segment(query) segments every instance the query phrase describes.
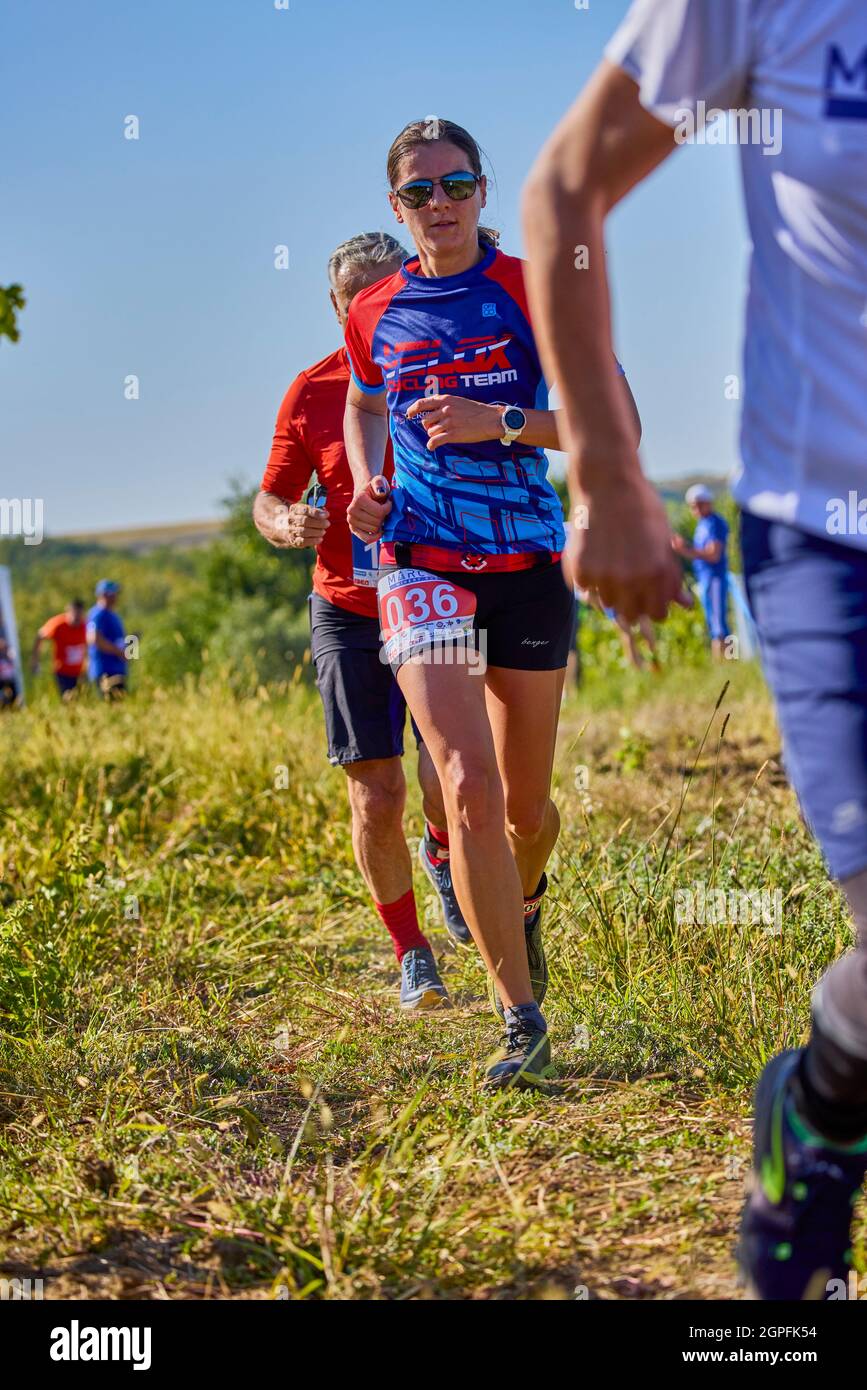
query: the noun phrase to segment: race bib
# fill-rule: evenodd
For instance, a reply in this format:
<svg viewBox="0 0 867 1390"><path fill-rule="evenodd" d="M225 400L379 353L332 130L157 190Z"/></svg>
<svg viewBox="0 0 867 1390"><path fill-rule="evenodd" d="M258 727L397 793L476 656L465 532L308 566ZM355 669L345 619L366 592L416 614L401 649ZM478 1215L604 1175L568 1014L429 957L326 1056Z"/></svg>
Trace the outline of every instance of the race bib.
<svg viewBox="0 0 867 1390"><path fill-rule="evenodd" d="M65 662L69 665L75 665L82 662L86 651L86 647L81 645L69 645L65 651Z"/></svg>
<svg viewBox="0 0 867 1390"><path fill-rule="evenodd" d="M353 579L356 584L365 587L377 587L379 575L379 561L380 541L365 543L351 532Z"/></svg>
<svg viewBox="0 0 867 1390"><path fill-rule="evenodd" d="M380 624L385 657L389 663L405 660L423 647L472 632L477 596L450 581L418 569L401 569L383 576L378 585Z"/></svg>

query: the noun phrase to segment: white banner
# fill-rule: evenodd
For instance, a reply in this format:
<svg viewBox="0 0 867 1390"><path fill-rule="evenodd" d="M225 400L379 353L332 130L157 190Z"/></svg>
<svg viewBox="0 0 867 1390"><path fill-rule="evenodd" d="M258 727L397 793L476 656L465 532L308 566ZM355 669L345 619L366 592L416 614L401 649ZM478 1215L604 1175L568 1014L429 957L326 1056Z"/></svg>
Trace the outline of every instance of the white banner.
<svg viewBox="0 0 867 1390"><path fill-rule="evenodd" d="M8 567L0 566L0 637L4 637L8 645L10 658L15 668L15 675L19 695L23 704L24 692L23 671L12 591L11 573Z"/></svg>

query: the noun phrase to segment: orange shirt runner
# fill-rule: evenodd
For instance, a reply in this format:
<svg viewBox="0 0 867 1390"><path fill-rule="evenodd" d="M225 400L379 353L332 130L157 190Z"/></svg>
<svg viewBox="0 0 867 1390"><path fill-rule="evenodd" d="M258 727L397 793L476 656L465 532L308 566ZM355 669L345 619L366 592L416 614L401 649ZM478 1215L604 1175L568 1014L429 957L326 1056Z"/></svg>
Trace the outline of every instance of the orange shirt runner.
<svg viewBox="0 0 867 1390"><path fill-rule="evenodd" d="M54 674L74 678L80 677L87 652L86 625L84 620L79 624L70 624L64 612L48 620L39 631L39 636L52 641L54 650Z"/></svg>
<svg viewBox="0 0 867 1390"><path fill-rule="evenodd" d="M326 507L330 524L318 548L313 578L313 590L334 605L364 616L377 617L377 596L375 576L377 557L362 554L371 549L352 537L345 517L354 489L343 437L343 422L351 370L344 347L299 374L287 392L279 410L272 448L261 488L291 504L300 500L313 472L327 491ZM394 470L390 441L383 473L390 479ZM364 574L366 583L355 582L357 574Z"/></svg>

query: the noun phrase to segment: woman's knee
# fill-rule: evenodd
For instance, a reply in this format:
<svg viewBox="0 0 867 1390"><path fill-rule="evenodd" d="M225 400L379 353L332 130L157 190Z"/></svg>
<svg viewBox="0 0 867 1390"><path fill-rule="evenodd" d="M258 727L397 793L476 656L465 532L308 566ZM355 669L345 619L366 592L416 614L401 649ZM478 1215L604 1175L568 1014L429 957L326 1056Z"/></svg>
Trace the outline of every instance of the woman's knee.
<svg viewBox="0 0 867 1390"><path fill-rule="evenodd" d="M459 826L476 833L493 825L503 826L503 796L499 773L495 760L488 761L475 755L453 754L447 760L442 786L449 817Z"/></svg>
<svg viewBox="0 0 867 1390"><path fill-rule="evenodd" d="M548 796L529 799L524 797L509 799L506 804L506 823L509 834L515 840L525 843L533 843L546 833L552 833L555 838L559 830L559 815L555 806Z"/></svg>

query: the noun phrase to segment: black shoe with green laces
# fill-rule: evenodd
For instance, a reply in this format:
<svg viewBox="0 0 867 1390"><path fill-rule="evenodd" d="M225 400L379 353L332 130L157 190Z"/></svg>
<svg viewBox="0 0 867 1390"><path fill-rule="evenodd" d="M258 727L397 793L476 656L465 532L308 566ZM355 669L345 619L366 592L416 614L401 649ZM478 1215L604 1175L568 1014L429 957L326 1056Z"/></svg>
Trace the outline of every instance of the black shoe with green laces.
<svg viewBox="0 0 867 1390"><path fill-rule="evenodd" d="M535 894L524 900L524 928L530 978L534 1001L541 1007L547 993L549 978L547 963L542 940L541 924L542 908L542 898L548 886L547 878L544 873ZM503 1006L493 981L489 979L488 985L490 1002L499 1019L504 1019Z"/></svg>
<svg viewBox="0 0 867 1390"><path fill-rule="evenodd" d="M506 1032L501 1049L490 1062L486 1071L485 1086L491 1089L503 1089L515 1086L522 1089L545 1088L546 1084L555 1074L546 1024L539 1008L534 1003L506 1010Z"/></svg>

